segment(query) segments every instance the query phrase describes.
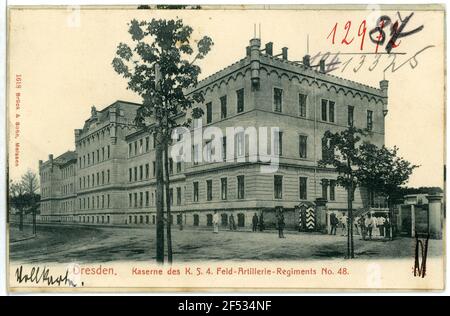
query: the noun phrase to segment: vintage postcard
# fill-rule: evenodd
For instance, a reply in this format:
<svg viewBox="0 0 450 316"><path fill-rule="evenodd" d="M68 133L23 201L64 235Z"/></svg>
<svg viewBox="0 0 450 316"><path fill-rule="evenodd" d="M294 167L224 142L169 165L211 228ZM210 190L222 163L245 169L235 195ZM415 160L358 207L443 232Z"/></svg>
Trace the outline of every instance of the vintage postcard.
<svg viewBox="0 0 450 316"><path fill-rule="evenodd" d="M445 5L347 5L283 6L143 5L139 6L9 6L7 14L7 134L8 138L7 283L10 292L241 291L438 291L445 288L445 86L446 76Z"/></svg>

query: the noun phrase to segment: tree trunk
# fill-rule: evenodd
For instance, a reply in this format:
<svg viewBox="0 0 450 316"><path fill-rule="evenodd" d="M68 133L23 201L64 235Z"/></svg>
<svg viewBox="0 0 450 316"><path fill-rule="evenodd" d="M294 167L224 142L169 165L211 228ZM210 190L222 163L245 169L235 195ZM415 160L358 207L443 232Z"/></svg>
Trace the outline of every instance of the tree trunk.
<svg viewBox="0 0 450 316"><path fill-rule="evenodd" d="M33 235L36 235L36 213L37 209L35 208L33 209L32 218Z"/></svg>
<svg viewBox="0 0 450 316"><path fill-rule="evenodd" d="M354 258L354 250L353 229L353 220L352 203L354 191L353 184L353 176L351 172L351 164L350 160L347 160L347 165L349 170L350 170L348 178L349 178L350 185L347 189L348 201L348 221L347 225L348 227L347 242L348 248L347 255L349 259Z"/></svg>
<svg viewBox="0 0 450 316"><path fill-rule="evenodd" d="M354 258L354 247L353 228L353 211L352 207L353 193L353 187L351 184L350 190L348 193L348 232L350 248L349 254L349 258Z"/></svg>
<svg viewBox="0 0 450 316"><path fill-rule="evenodd" d="M393 220L394 216L393 215L393 211L394 211L391 204L390 199L389 197L387 200L388 205L389 217L389 231L390 235L389 240L392 241L394 236L393 235L394 231L393 226L394 225Z"/></svg>
<svg viewBox="0 0 450 316"><path fill-rule="evenodd" d="M157 263L164 263L164 192L163 194L164 188L163 163L163 151L162 136L161 132L157 131L156 130L155 163L156 189L156 259Z"/></svg>
<svg viewBox="0 0 450 316"><path fill-rule="evenodd" d="M23 231L23 216L24 218L23 210L20 210L19 213L19 231Z"/></svg>
<svg viewBox="0 0 450 316"><path fill-rule="evenodd" d="M168 151L168 147L167 140L164 144L164 157L165 179L166 201L167 224L167 249L168 263L172 265L173 257L172 248L171 227L172 223L171 220L171 216L170 185L169 162Z"/></svg>

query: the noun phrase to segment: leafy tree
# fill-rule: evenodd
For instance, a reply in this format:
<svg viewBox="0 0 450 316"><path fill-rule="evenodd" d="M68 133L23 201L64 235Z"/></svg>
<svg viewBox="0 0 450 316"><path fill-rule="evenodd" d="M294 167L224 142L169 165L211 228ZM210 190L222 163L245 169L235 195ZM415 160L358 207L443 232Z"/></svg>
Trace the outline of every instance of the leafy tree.
<svg viewBox="0 0 450 316"><path fill-rule="evenodd" d="M22 231L23 229L23 219L25 214L31 213L33 216L33 232L35 232L35 218L38 206L40 199L40 195L36 193L39 186L38 183L36 174L29 170L22 177L20 182L11 181L9 189L9 198L10 206L17 210L17 212L19 215L19 230Z"/></svg>
<svg viewBox="0 0 450 316"><path fill-rule="evenodd" d="M142 97L142 106L138 109L135 121L138 127L155 134L156 144L155 148L157 225L156 234L156 260L160 263L164 263L164 224L163 220L164 204L163 189L164 191L163 160L168 161L167 149L173 129L180 126L179 119L180 115L191 109L193 118L199 118L203 113L202 109L193 105L205 101L201 92L185 93L197 85L198 79L201 69L195 63L198 59L203 59L210 50L213 43L212 39L206 36L197 41L195 53L191 37L193 30L190 26L184 24L181 19L172 20L156 19L149 21L138 21L134 18L129 24L129 31L133 44L133 48L124 43L120 43L117 48L116 55L112 62L114 70L128 80L128 88ZM170 221L169 184L168 174L166 171L166 206L167 210L168 262L172 261ZM187 119L182 125L189 125L191 120Z"/></svg>
<svg viewBox="0 0 450 316"><path fill-rule="evenodd" d="M322 160L319 162L319 166L325 167L331 164L338 173L337 184L345 188L347 192L348 212L347 258L354 258L353 221L352 203L355 190L358 186L366 188L370 192L377 193L387 198L388 202L393 200L394 196L400 191L400 186L407 182L413 170L418 167L405 160L401 157L397 157L398 149L397 147L390 149L384 146L380 148L373 144L366 142L361 142L362 137L368 135L365 130L350 127L338 133L325 132L323 140L323 145L325 148Z"/></svg>
<svg viewBox="0 0 450 316"><path fill-rule="evenodd" d="M400 187L407 182L414 169L420 167L411 163L397 156L398 150L398 146L391 149L384 146L380 148L373 144L365 142L360 146L359 167L357 174L358 179L361 185L365 187L371 192L386 197L389 206L393 205L393 197L398 196L398 193L402 191Z"/></svg>
<svg viewBox="0 0 450 316"><path fill-rule="evenodd" d="M17 182L12 180L10 180L9 190L10 194L10 196L14 197L20 195L24 192L23 186L22 186L21 182Z"/></svg>
<svg viewBox="0 0 450 316"><path fill-rule="evenodd" d="M388 203L391 233L389 235L393 239L392 226L393 218L392 209L392 205L401 198L403 198L402 190L401 186L407 182L414 169L420 166L412 164L401 157L397 157L398 147L390 148L383 146L379 149L376 145L365 142L360 146L359 167L357 175L360 185L365 187L370 193L379 195L385 197Z"/></svg>
<svg viewBox="0 0 450 316"><path fill-rule="evenodd" d="M348 215L348 223L347 227L348 231L347 238L347 258L354 258L353 222L352 204L354 192L358 184L358 180L356 172L359 160L359 152L358 143L361 139L362 136L366 135L365 131L350 126L349 128L337 133L326 131L323 138L324 154L318 164L322 167L326 167L331 164L339 174L335 182L346 189L347 193Z"/></svg>
<svg viewBox="0 0 450 316"><path fill-rule="evenodd" d="M15 198L22 195L24 191L21 182L10 180L9 185L9 199L8 216L9 216L12 207L13 208L19 212L20 219L19 224L19 229L22 230L23 228L22 216L20 212L21 212L15 203Z"/></svg>

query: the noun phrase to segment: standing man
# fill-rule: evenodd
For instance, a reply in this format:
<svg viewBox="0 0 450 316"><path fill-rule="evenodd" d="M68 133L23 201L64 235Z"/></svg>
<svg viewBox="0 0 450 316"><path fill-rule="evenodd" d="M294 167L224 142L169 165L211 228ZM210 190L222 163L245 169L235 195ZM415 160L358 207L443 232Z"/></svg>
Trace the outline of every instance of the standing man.
<svg viewBox="0 0 450 316"><path fill-rule="evenodd" d="M213 231L216 235L219 231L219 216L217 211L218 210L214 211L213 219L213 223L214 231Z"/></svg>
<svg viewBox="0 0 450 316"><path fill-rule="evenodd" d="M234 215L232 214L230 215L229 224L229 228L231 231L236 230L235 220L234 219Z"/></svg>
<svg viewBox="0 0 450 316"><path fill-rule="evenodd" d="M253 232L257 232L258 224L259 220L258 222L258 217L256 212L255 212L253 217L252 220L252 230Z"/></svg>
<svg viewBox="0 0 450 316"><path fill-rule="evenodd" d="M354 226L356 234L360 235L360 228L359 230L360 224L360 217L358 216L354 218Z"/></svg>
<svg viewBox="0 0 450 316"><path fill-rule="evenodd" d="M365 216L363 215L362 214L359 220L359 224L361 232L362 238L364 241L366 237L366 231L365 220Z"/></svg>
<svg viewBox="0 0 450 316"><path fill-rule="evenodd" d="M380 237L384 237L385 235L385 220L386 220L384 216L380 216L378 219L378 224L380 235Z"/></svg>
<svg viewBox="0 0 450 316"><path fill-rule="evenodd" d="M330 215L330 224L331 226L330 235L336 235L337 227L339 221L338 220L335 213L333 211Z"/></svg>
<svg viewBox="0 0 450 316"><path fill-rule="evenodd" d="M259 219L259 230L262 232L264 229L264 223L263 212L261 211Z"/></svg>
<svg viewBox="0 0 450 316"><path fill-rule="evenodd" d="M277 225L279 234L279 238L285 238L284 233L285 222L284 221L284 216L281 210L279 210L277 214Z"/></svg>
<svg viewBox="0 0 450 316"><path fill-rule="evenodd" d="M341 218L341 227L342 229L341 234L342 236L346 236L347 235L347 231L346 231L348 222L348 218L345 212L343 212L343 214Z"/></svg>
<svg viewBox="0 0 450 316"><path fill-rule="evenodd" d="M373 218L369 212L365 221L365 225L368 233L369 235L369 240L373 239L372 238L372 232L374 227L375 229L376 225L374 217Z"/></svg>

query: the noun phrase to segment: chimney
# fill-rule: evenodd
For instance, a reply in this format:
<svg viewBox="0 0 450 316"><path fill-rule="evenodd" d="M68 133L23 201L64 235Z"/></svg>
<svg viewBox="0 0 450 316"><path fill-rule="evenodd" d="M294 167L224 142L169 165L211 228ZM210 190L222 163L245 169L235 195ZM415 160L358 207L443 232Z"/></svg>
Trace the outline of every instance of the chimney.
<svg viewBox="0 0 450 316"><path fill-rule="evenodd" d="M388 112L388 91L389 81L387 80L381 80L380 83L380 89L383 95L383 112L384 116L386 116Z"/></svg>
<svg viewBox="0 0 450 316"><path fill-rule="evenodd" d="M282 50L282 59L284 60L288 60L288 49L287 47L283 47Z"/></svg>
<svg viewBox="0 0 450 316"><path fill-rule="evenodd" d="M303 58L303 65L306 67L310 67L310 55L305 55Z"/></svg>
<svg viewBox="0 0 450 316"><path fill-rule="evenodd" d="M74 132L75 138L75 142L76 144L79 140L81 132L81 129L75 129Z"/></svg>
<svg viewBox="0 0 450 316"><path fill-rule="evenodd" d="M111 124L112 123L116 123L117 121L117 111L116 107L112 106L114 107L110 107L109 112L109 116Z"/></svg>
<svg viewBox="0 0 450 316"><path fill-rule="evenodd" d="M110 136L112 144L116 144L117 138L116 131L117 133L117 124L116 124L118 120L118 111L120 114L120 108L118 104L116 106L112 106L109 110L109 112L110 122L113 123L111 128L110 131Z"/></svg>
<svg viewBox="0 0 450 316"><path fill-rule="evenodd" d="M97 117L97 111L95 106L92 106L91 109L91 118L96 119Z"/></svg>
<svg viewBox="0 0 450 316"><path fill-rule="evenodd" d="M319 62L319 68L321 73L325 73L325 60L323 59L322 58Z"/></svg>
<svg viewBox="0 0 450 316"><path fill-rule="evenodd" d="M49 157L50 168L50 172L53 172L53 154L49 154L48 158Z"/></svg>
<svg viewBox="0 0 450 316"><path fill-rule="evenodd" d="M260 39L256 38L254 38L250 40L250 49L251 71L251 76L252 88L258 90L259 90L260 76L259 72L260 68L260 45L261 47Z"/></svg>
<svg viewBox="0 0 450 316"><path fill-rule="evenodd" d="M273 56L273 42L269 42L265 44L265 53L268 55Z"/></svg>

